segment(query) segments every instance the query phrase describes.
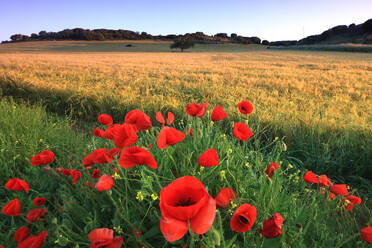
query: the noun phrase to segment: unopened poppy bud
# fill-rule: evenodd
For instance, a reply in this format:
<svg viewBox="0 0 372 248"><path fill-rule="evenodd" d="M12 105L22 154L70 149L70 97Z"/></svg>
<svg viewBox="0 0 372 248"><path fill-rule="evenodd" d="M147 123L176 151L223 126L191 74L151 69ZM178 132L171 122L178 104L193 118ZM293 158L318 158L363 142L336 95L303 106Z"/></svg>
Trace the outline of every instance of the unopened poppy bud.
<svg viewBox="0 0 372 248"><path fill-rule="evenodd" d="M219 232L216 229L212 228L211 229L211 238L214 242L215 245L219 246L220 244L221 239L220 236Z"/></svg>

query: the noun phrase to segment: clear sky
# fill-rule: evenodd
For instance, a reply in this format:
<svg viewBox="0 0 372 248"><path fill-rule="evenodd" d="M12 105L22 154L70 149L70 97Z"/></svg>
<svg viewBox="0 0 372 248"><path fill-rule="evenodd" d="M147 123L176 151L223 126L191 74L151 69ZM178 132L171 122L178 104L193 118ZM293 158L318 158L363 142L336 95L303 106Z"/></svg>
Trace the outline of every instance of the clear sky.
<svg viewBox="0 0 372 248"><path fill-rule="evenodd" d="M220 32L229 33L234 33L245 36L257 36L262 39L275 40L300 39L306 36L320 33L325 30L337 25L354 23L358 24L372 18L372 0L264 0L260 1L240 0L201 0L197 1L191 0L185 1L169 0L35 0L0 0L0 40L8 40L11 34L19 33L29 35L43 30L50 31L60 31L64 29L77 27L89 29L101 28L114 29L124 29L149 33L154 35L179 34L200 31L210 35Z"/></svg>

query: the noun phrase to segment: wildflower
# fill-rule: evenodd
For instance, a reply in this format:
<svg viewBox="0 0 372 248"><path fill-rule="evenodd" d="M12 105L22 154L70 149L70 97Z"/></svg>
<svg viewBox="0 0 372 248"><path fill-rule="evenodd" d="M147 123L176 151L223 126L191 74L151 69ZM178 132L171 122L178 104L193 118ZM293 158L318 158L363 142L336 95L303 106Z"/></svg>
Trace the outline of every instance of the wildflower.
<svg viewBox="0 0 372 248"><path fill-rule="evenodd" d="M144 197L141 191L137 192L136 200L137 199L139 201L143 201Z"/></svg>
<svg viewBox="0 0 372 248"><path fill-rule="evenodd" d="M113 120L111 116L106 114L100 114L98 117L98 122L104 125L111 125L113 124Z"/></svg>
<svg viewBox="0 0 372 248"><path fill-rule="evenodd" d="M26 239L26 238L30 236L30 231L28 226L23 226L19 228L18 228L14 235L15 240L19 243L20 242L21 242Z"/></svg>
<svg viewBox="0 0 372 248"><path fill-rule="evenodd" d="M123 242L123 238L119 236L114 237L114 231L110 229L106 228L101 228L99 229L95 229L91 231L88 235L89 240L91 243L91 248L100 248L98 247L107 248L119 248L121 247Z"/></svg>
<svg viewBox="0 0 372 248"><path fill-rule="evenodd" d="M140 229L134 229L134 233L137 238L139 238L142 234L142 230Z"/></svg>
<svg viewBox="0 0 372 248"><path fill-rule="evenodd" d="M18 199L19 198L16 198L14 199L4 206L3 205L2 211L5 215L10 216L20 216L21 209L21 205Z"/></svg>
<svg viewBox="0 0 372 248"><path fill-rule="evenodd" d="M106 148L102 148L94 150L92 153L91 153L86 156L83 160L83 161L82 165L87 168L89 169L90 168L92 164L101 164L110 163L112 162L112 158L109 155Z"/></svg>
<svg viewBox="0 0 372 248"><path fill-rule="evenodd" d="M228 188L222 188L214 199L216 200L216 203L217 207L221 207L224 208L228 207L228 206L232 199L235 199L237 195L236 192L231 189L227 187Z"/></svg>
<svg viewBox="0 0 372 248"><path fill-rule="evenodd" d="M146 130L150 129L152 124L149 116L143 112L135 109L136 110L133 110L129 111L125 117L125 123L127 124L131 124L134 126L134 130L137 132L142 130Z"/></svg>
<svg viewBox="0 0 372 248"><path fill-rule="evenodd" d="M105 131L100 129L94 129L93 133L95 137L99 137L103 136L103 135Z"/></svg>
<svg viewBox="0 0 372 248"><path fill-rule="evenodd" d="M26 216L27 223L37 222L37 221L48 211L44 208L40 209L33 209L28 212Z"/></svg>
<svg viewBox="0 0 372 248"><path fill-rule="evenodd" d="M158 136L157 142L157 146L161 149L165 149L168 145L174 145L181 141L185 138L186 135L182 132L170 127L163 127Z"/></svg>
<svg viewBox="0 0 372 248"><path fill-rule="evenodd" d="M45 150L39 154L33 156L30 162L32 164L30 165L36 166L45 165L53 162L54 160L54 153L52 151L48 150Z"/></svg>
<svg viewBox="0 0 372 248"><path fill-rule="evenodd" d="M366 227L360 230L361 234L361 236L367 243L372 244L372 227Z"/></svg>
<svg viewBox="0 0 372 248"><path fill-rule="evenodd" d="M186 110L186 114L191 115L189 116L201 117L205 114L207 106L207 104L205 101L203 104L199 104L193 103L188 104Z"/></svg>
<svg viewBox="0 0 372 248"><path fill-rule="evenodd" d="M241 205L241 206L237 208L231 219L230 224L231 229L236 232L245 232L251 229L254 223L256 218L257 212L255 207L250 205L246 203Z"/></svg>
<svg viewBox="0 0 372 248"><path fill-rule="evenodd" d="M253 105L248 101L243 101L239 103L238 102L238 107L239 111L243 114L250 114L253 110Z"/></svg>
<svg viewBox="0 0 372 248"><path fill-rule="evenodd" d="M332 183L330 179L328 179L326 175L320 175L319 178L319 182L321 187L330 186L332 185Z"/></svg>
<svg viewBox="0 0 372 248"><path fill-rule="evenodd" d="M101 176L95 185L95 189L98 191L106 191L112 189L114 185L114 182L112 177L107 175L108 174L105 174Z"/></svg>
<svg viewBox="0 0 372 248"><path fill-rule="evenodd" d="M72 173L71 172L69 169L64 169L62 172L63 175L68 176Z"/></svg>
<svg viewBox="0 0 372 248"><path fill-rule="evenodd" d="M114 159L114 157L116 154L120 155L121 151L121 149L119 148L114 148L110 149L107 153L107 155L112 159Z"/></svg>
<svg viewBox="0 0 372 248"><path fill-rule="evenodd" d="M75 169L73 170L72 170L70 175L73 179L73 180L72 184L76 184L76 183L80 178L82 175L83 174L79 171Z"/></svg>
<svg viewBox="0 0 372 248"><path fill-rule="evenodd" d="M234 151L230 148L229 148L227 153L230 154Z"/></svg>
<svg viewBox="0 0 372 248"><path fill-rule="evenodd" d="M154 201L158 199L158 195L157 195L153 193L152 195L151 193L151 197L153 201Z"/></svg>
<svg viewBox="0 0 372 248"><path fill-rule="evenodd" d="M46 200L47 199L42 197L38 197L33 200L33 205L37 206L41 206L45 204Z"/></svg>
<svg viewBox="0 0 372 248"><path fill-rule="evenodd" d="M167 121L167 125L171 125L174 121L174 117L175 118L173 113L172 112L168 112Z"/></svg>
<svg viewBox="0 0 372 248"><path fill-rule="evenodd" d="M165 124L165 120L162 114L160 113L162 112L156 112L156 120L161 124L162 124L163 127Z"/></svg>
<svg viewBox="0 0 372 248"><path fill-rule="evenodd" d="M226 174L225 170L224 170L220 171L221 180L222 179L226 179Z"/></svg>
<svg viewBox="0 0 372 248"><path fill-rule="evenodd" d="M154 158L148 150L139 147L133 146L124 150L123 150L118 161L119 165L123 168L131 168L138 165L146 165L152 169L156 169L157 167L157 163Z"/></svg>
<svg viewBox="0 0 372 248"><path fill-rule="evenodd" d="M247 125L243 123L236 123L235 122L234 127L233 135L240 140L244 141L248 140L252 135L253 137L253 132L249 129Z"/></svg>
<svg viewBox="0 0 372 248"><path fill-rule="evenodd" d="M105 131L101 137L105 139L113 140L118 130L121 126L120 124L114 124L110 126L105 130Z"/></svg>
<svg viewBox="0 0 372 248"><path fill-rule="evenodd" d="M124 123L118 127L113 139L116 147L120 148L124 148L132 145L136 143L138 138L136 132L137 129L135 128L143 128L141 127L137 127L133 125L126 123Z"/></svg>
<svg viewBox="0 0 372 248"><path fill-rule="evenodd" d="M313 184L315 183L319 183L319 181L317 177L313 172L309 171L308 170L304 176L304 181L307 181L305 182Z"/></svg>
<svg viewBox="0 0 372 248"><path fill-rule="evenodd" d="M218 166L219 164L218 159L218 155L215 149L211 148L212 149L209 149L201 155L198 159L198 163L200 166L207 167Z"/></svg>
<svg viewBox="0 0 372 248"><path fill-rule="evenodd" d="M91 177L96 179L99 178L100 174L100 170L98 169L94 169L92 173Z"/></svg>
<svg viewBox="0 0 372 248"><path fill-rule="evenodd" d="M260 232L266 238L274 238L282 234L282 230L283 218L279 213L275 213L268 219L264 222L263 228L259 230L259 234Z"/></svg>
<svg viewBox="0 0 372 248"><path fill-rule="evenodd" d="M277 163L273 162L266 168L265 173L271 178L272 178L273 172L280 167L279 166Z"/></svg>
<svg viewBox="0 0 372 248"><path fill-rule="evenodd" d="M329 187L331 188L329 188L331 192L337 195L342 195L346 196L348 195L348 191L345 184L336 184L332 186Z"/></svg>
<svg viewBox="0 0 372 248"><path fill-rule="evenodd" d="M114 230L119 234L123 234L124 232L121 226L116 226L118 227L113 227Z"/></svg>
<svg viewBox="0 0 372 248"><path fill-rule="evenodd" d="M117 173L119 172L115 171L113 177L115 179L119 179L122 177Z"/></svg>
<svg viewBox="0 0 372 248"><path fill-rule="evenodd" d="M287 169L292 169L293 167L293 165L289 163L287 167Z"/></svg>
<svg viewBox="0 0 372 248"><path fill-rule="evenodd" d="M251 166L249 162L246 162L245 165L245 167L250 168Z"/></svg>
<svg viewBox="0 0 372 248"><path fill-rule="evenodd" d="M162 215L160 222L160 228L162 233L167 241L172 242L180 239L188 232L188 223L193 231L198 234L204 234L209 230L213 223L216 212L216 202L208 193L203 184L196 178L190 176L186 176L177 179L161 190L160 197L160 204L159 204Z"/></svg>
<svg viewBox="0 0 372 248"><path fill-rule="evenodd" d="M20 191L24 191L28 193L29 193L29 184L25 181L21 179L16 178L12 178L14 179L10 179L5 185L5 188L9 189L7 190Z"/></svg>
<svg viewBox="0 0 372 248"><path fill-rule="evenodd" d="M39 235L28 236L27 238L23 237L21 238L25 238L20 242L18 242L18 244L17 248L28 248L32 247L39 248L42 246L46 239L48 235L48 232L44 231L40 231Z"/></svg>

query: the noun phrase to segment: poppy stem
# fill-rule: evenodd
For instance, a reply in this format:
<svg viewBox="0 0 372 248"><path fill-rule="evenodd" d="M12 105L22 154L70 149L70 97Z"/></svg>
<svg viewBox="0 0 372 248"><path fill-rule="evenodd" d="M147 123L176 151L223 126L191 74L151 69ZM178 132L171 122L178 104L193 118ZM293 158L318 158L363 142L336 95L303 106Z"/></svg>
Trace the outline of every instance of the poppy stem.
<svg viewBox="0 0 372 248"><path fill-rule="evenodd" d="M344 247L345 244L356 238L360 236L360 233L357 233L347 239L345 240L341 243L334 248L339 248Z"/></svg>
<svg viewBox="0 0 372 248"><path fill-rule="evenodd" d="M217 211L219 226L220 231L220 235L222 242L222 246L225 247L226 247L224 236L223 232L222 219L220 213L220 211Z"/></svg>

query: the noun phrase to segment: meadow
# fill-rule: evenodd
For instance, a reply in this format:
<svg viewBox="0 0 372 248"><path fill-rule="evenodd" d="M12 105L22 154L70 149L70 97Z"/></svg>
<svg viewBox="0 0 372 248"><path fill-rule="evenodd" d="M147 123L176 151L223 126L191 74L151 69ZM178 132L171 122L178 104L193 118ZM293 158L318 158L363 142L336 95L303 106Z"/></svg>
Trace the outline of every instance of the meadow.
<svg viewBox="0 0 372 248"><path fill-rule="evenodd" d="M1 188L1 206L16 196L25 203L25 208L31 208L30 198L42 195L47 198L48 212L43 223L38 222L31 227L36 234L45 229L49 231L46 247L89 247L88 233L95 228L110 228L123 237L126 247L182 247L185 243L192 247L323 247L367 247L367 243L360 239L359 229L372 224L371 202L372 140L371 112L372 74L372 56L364 53L293 51L275 51L255 46L230 45L200 45L187 52L169 52L168 43L137 43L132 49L116 43L111 51L109 42L99 43L68 42L64 45L36 44L30 43L1 45L0 49L1 143L1 155L0 184L5 184L11 177L19 177L29 182L33 190L28 196L23 192L10 193L5 188ZM123 169L114 161L111 166L97 166L103 173L112 174L112 167L119 168L114 188L106 192L100 192L83 185L86 180L96 182L81 165L83 158L95 149L104 147L113 148L113 143L93 135L93 129L99 127L96 121L100 113L110 114L116 123L122 123L126 114L132 109L139 109L150 116L153 126L149 131L140 131L137 146L149 149L158 163L156 171L146 167ZM215 196L223 186L235 189L238 196L226 209L219 209L210 231L200 237L191 231L178 241L170 243L165 240L159 228L161 213L158 208L160 191L177 178L186 175L196 177L205 185L210 195ZM316 175L326 174L335 183L347 183L350 194L363 198L362 204L354 207L354 211L344 211L347 204L339 195L332 201L327 200L329 194L321 187L303 182L306 170L312 170ZM194 128L194 137L187 134L185 139L177 145L162 150L155 146L161 127L154 118L157 111L174 113L176 120L172 126L182 131ZM237 207L245 202L257 207L257 219L252 230L241 234L230 230L229 221ZM258 232L264 221L276 212L281 213L284 219L283 234L274 239L265 239ZM13 235L25 220L2 215L0 220L1 240L9 240L14 245ZM31 157L45 149L53 150L56 155L49 172L29 165ZM199 167L197 159L203 152L212 147L217 150L221 165L211 168ZM247 141L242 142L233 137L232 131L235 121L246 123L255 135ZM201 119L185 115L186 107L191 102L208 103L207 112ZM82 170L82 179L75 185L53 170L57 167ZM210 113L216 105L222 105L229 118L219 122L211 122ZM248 117L237 112L237 103L248 99L255 108ZM270 180L264 172L270 162L276 162L281 166ZM142 234L135 235L138 228Z"/></svg>

